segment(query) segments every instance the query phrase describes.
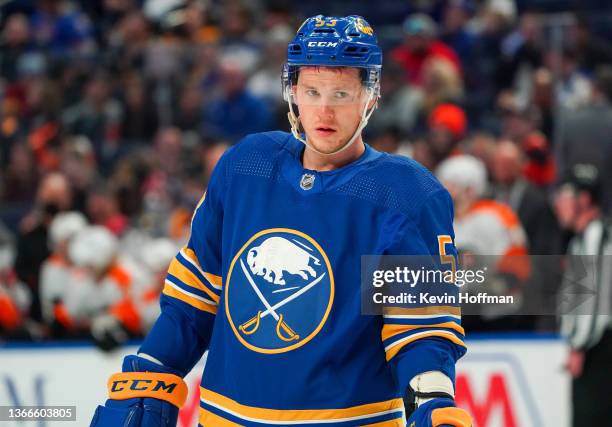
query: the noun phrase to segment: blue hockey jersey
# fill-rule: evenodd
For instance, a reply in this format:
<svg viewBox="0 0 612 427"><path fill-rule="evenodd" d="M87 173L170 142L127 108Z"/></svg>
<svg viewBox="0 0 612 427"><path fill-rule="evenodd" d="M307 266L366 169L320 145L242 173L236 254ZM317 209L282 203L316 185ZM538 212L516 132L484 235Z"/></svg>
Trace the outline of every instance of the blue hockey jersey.
<svg viewBox="0 0 612 427"><path fill-rule="evenodd" d="M452 202L448 193L429 172L412 160L379 152L368 146L359 159L339 169L322 172L304 169L300 159L305 146L288 133L271 132L251 135L226 152L215 169L207 191L194 213L190 240L171 263L161 299L162 313L139 350L186 374L208 348L209 353L201 385L201 405L199 421L202 426L403 426L403 396L411 378L418 373L440 370L454 380L454 364L465 352L459 307L441 306L391 310L383 316L361 315L360 270L362 254L453 255Z"/></svg>

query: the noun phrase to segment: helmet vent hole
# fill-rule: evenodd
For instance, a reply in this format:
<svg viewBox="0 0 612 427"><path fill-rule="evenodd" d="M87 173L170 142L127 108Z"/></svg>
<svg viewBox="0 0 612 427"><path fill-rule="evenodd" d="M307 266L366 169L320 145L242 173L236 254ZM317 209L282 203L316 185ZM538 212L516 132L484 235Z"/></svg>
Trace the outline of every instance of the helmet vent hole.
<svg viewBox="0 0 612 427"><path fill-rule="evenodd" d="M369 52L369 48L365 47L351 46L347 46L344 50L343 52L345 57L359 58L363 58Z"/></svg>
<svg viewBox="0 0 612 427"><path fill-rule="evenodd" d="M291 45L289 49L289 55L300 55L302 54L302 50L301 46L297 45Z"/></svg>

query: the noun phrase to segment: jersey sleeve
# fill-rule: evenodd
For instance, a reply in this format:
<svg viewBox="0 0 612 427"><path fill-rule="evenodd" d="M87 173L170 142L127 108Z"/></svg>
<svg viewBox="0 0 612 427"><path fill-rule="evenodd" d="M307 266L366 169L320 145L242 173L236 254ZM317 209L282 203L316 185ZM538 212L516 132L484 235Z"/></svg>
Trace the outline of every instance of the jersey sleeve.
<svg viewBox="0 0 612 427"><path fill-rule="evenodd" d="M408 307L386 308L383 313L382 338L387 360L392 366L402 390L406 389L410 380L417 374L430 371L441 371L454 381L456 361L467 351L464 342L464 331L461 325L461 312L458 304L444 305L432 305L423 304ZM453 216L453 207L451 197L445 189L441 189L430 195L423 203L415 220L406 220L385 253L389 255L399 255L416 256L419 260L432 259L432 265L447 271L456 267L456 250L454 245ZM440 283L419 284L420 292L428 291L430 286L436 286ZM458 294L456 286L445 285L451 292Z"/></svg>
<svg viewBox="0 0 612 427"><path fill-rule="evenodd" d="M220 297L222 286L222 240L223 206L222 198L226 181L226 153L220 160L211 177L207 190L195 209L191 223L191 233L187 245L180 250L169 266L160 300L161 313L138 352L155 357L165 365L178 370L186 375L201 358L209 343Z"/></svg>

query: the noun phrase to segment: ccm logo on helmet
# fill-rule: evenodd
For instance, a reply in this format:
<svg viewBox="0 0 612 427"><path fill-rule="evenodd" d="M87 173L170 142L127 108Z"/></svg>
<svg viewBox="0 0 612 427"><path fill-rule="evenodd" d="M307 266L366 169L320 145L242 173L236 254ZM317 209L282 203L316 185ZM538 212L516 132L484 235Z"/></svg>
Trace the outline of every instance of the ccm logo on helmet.
<svg viewBox="0 0 612 427"><path fill-rule="evenodd" d="M163 381L159 380L134 379L132 380L121 380L113 381L111 389L111 392L119 392L125 390L129 387L130 390L137 391L143 391L147 390L156 391L162 390L167 393L171 394L177 386L177 383L167 384ZM143 384L140 387L139 384Z"/></svg>
<svg viewBox="0 0 612 427"><path fill-rule="evenodd" d="M336 47L338 43L336 42L316 42L312 41L307 43L308 47Z"/></svg>

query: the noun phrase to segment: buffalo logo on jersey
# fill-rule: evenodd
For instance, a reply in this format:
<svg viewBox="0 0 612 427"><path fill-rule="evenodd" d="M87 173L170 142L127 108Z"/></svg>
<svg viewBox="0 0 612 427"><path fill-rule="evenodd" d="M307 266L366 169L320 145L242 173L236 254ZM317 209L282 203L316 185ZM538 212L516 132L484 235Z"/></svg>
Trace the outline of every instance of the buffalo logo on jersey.
<svg viewBox="0 0 612 427"><path fill-rule="evenodd" d="M330 263L323 249L313 238L297 230L277 228L264 230L251 237L235 256L230 266L225 288L225 309L230 324L238 340L249 349L263 353L282 353L302 346L314 338L324 326L332 306L334 294L334 281Z"/></svg>

